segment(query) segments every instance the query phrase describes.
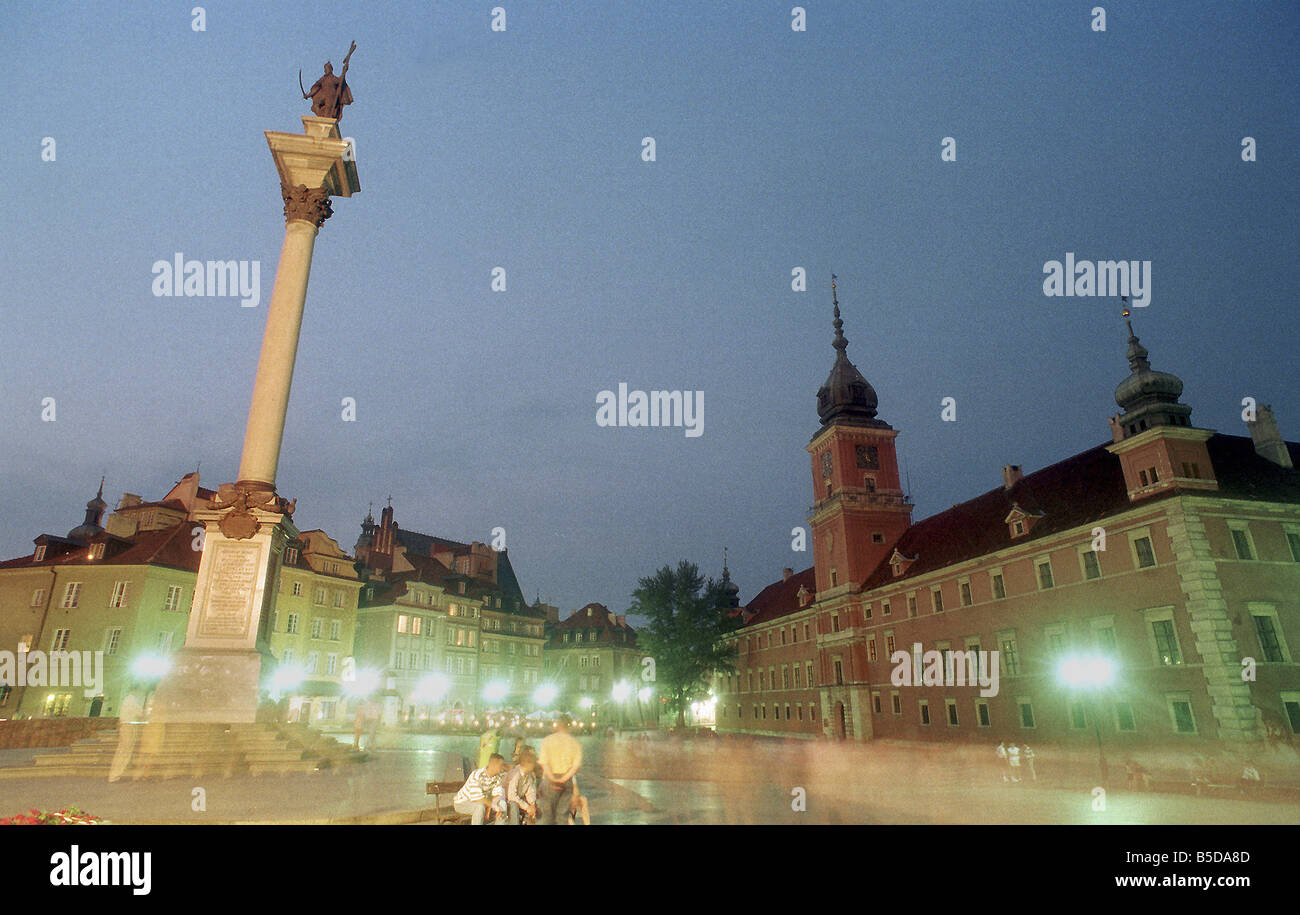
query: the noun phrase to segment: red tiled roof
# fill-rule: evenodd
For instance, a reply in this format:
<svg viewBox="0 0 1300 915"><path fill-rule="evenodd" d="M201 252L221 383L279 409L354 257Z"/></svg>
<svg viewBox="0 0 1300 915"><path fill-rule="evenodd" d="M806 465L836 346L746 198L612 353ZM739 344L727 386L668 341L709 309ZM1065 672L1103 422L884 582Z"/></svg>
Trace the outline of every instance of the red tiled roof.
<svg viewBox="0 0 1300 915"><path fill-rule="evenodd" d="M810 567L794 575L787 580L780 580L765 587L746 605L746 611L751 615L746 625L762 624L795 612L801 609L798 600L799 589L804 586L810 594L815 594L815 567Z"/></svg>

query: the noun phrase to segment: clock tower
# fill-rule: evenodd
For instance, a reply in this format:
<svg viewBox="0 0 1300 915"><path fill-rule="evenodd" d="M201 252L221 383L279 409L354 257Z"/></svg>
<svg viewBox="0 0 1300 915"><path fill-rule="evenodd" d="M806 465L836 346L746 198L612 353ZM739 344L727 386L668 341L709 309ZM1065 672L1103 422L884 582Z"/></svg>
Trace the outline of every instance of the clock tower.
<svg viewBox="0 0 1300 915"><path fill-rule="evenodd" d="M912 506L906 500L901 487L895 443L898 432L877 417L877 393L845 355L848 341L843 334L834 276L832 282L836 357L829 376L818 392L818 410L821 426L807 447L812 459L814 502L809 520L812 531L817 597L851 584L857 587L889 556L901 534L910 526Z"/></svg>

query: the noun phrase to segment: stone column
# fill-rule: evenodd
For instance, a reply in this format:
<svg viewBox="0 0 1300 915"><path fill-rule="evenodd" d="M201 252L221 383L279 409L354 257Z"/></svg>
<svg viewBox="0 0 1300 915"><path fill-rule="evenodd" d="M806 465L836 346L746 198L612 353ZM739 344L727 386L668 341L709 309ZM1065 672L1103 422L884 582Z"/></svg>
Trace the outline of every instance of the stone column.
<svg viewBox="0 0 1300 915"><path fill-rule="evenodd" d="M221 485L208 508L194 512L190 520L205 527L201 555L185 645L171 657L172 668L155 692L152 722L246 723L255 721L261 693L276 663L269 651L269 618L275 606L282 552L298 532L292 521L294 504L275 493L276 475L316 236L322 223L331 216L331 196L348 197L360 190L350 145L340 137L335 119L303 116L304 134L265 133L280 176L286 229L267 317L246 429L238 481Z"/></svg>
<svg viewBox="0 0 1300 915"><path fill-rule="evenodd" d="M285 235L270 303L246 430L237 484L254 489L274 490L277 466L295 362L316 235L324 221L332 215L329 191L324 188L311 189L301 185L295 188L282 187L286 225Z"/></svg>

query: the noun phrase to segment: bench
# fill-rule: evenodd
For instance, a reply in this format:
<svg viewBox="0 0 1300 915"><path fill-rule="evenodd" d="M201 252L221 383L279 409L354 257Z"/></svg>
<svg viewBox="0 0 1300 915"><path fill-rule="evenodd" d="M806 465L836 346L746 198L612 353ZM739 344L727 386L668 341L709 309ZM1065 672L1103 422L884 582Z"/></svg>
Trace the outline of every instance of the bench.
<svg viewBox="0 0 1300 915"><path fill-rule="evenodd" d="M429 781L426 785L426 795L434 797L434 821L438 824L468 825L473 821L470 815L456 812L453 805L455 795L461 787L461 782ZM448 799L446 808L443 802L444 796Z"/></svg>

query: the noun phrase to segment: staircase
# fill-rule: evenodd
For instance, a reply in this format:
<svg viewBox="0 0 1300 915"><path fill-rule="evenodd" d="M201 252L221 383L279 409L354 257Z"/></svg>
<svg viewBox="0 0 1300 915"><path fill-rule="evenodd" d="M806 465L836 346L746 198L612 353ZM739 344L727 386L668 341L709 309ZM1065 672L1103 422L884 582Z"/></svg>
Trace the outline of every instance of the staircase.
<svg viewBox="0 0 1300 915"><path fill-rule="evenodd" d="M307 773L353 763L365 757L347 746L300 725L246 724L233 725L172 723L136 725L140 730L134 751L121 777L129 779ZM78 742L65 751L38 755L31 765L0 768L0 779L50 776L108 778L119 747L118 731L112 730Z"/></svg>

